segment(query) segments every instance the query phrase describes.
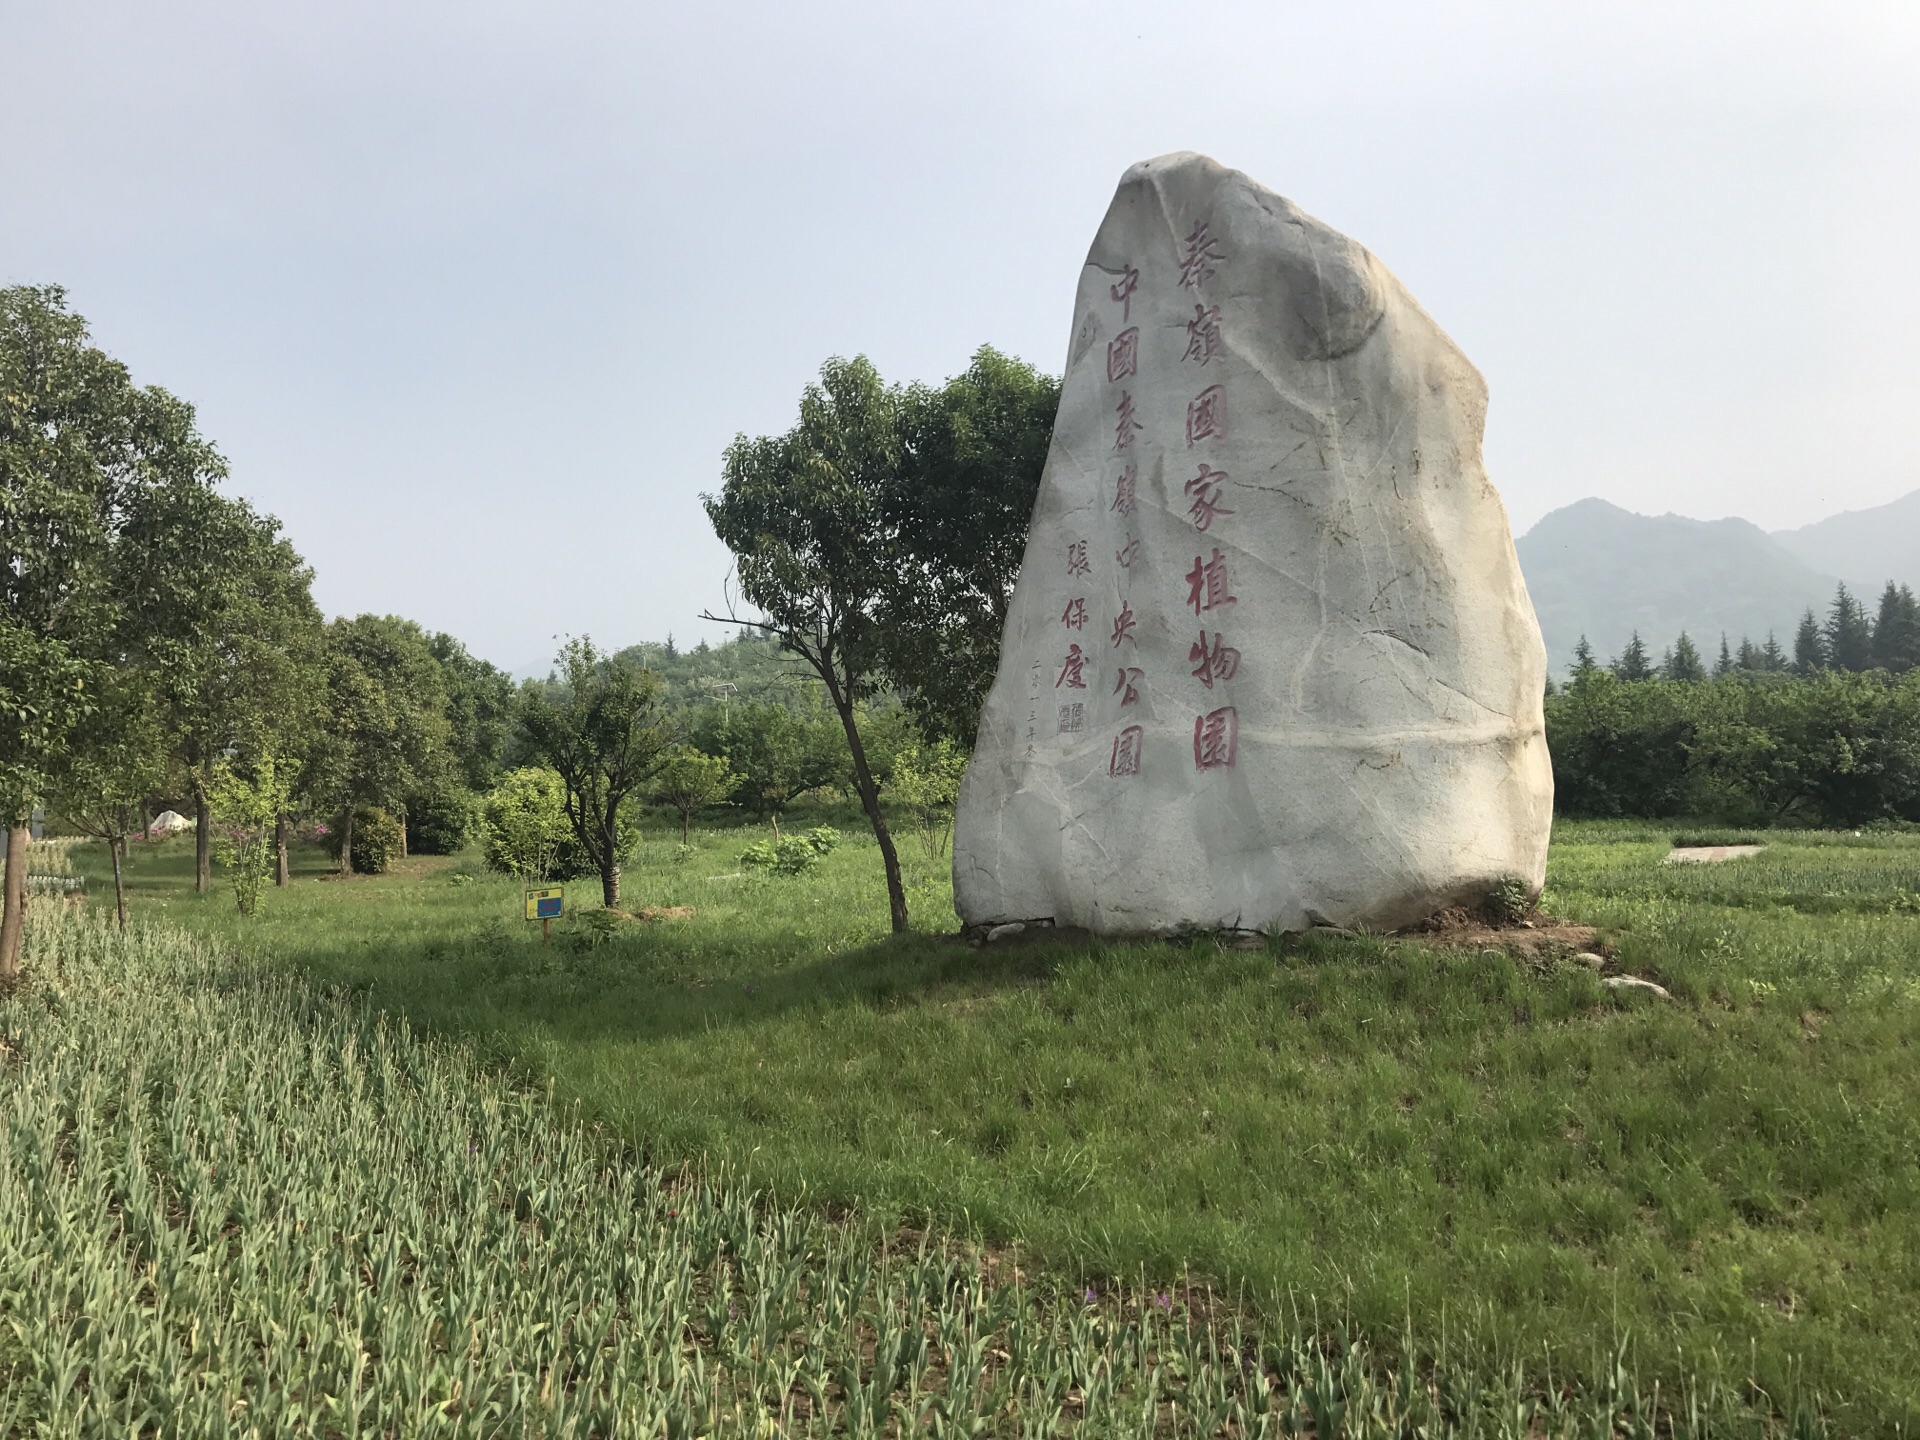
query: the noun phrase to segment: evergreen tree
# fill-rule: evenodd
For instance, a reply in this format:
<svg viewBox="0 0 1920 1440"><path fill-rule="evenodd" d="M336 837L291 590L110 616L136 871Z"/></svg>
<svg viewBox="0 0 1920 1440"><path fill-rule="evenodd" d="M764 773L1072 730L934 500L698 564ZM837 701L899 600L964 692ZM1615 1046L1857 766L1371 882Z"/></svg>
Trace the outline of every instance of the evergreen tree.
<svg viewBox="0 0 1920 1440"><path fill-rule="evenodd" d="M1837 588L1824 628L1825 654L1828 665L1834 670L1860 672L1873 668L1873 633L1863 605L1842 582Z"/></svg>
<svg viewBox="0 0 1920 1440"><path fill-rule="evenodd" d="M1611 668L1616 677L1622 680L1643 680L1651 678L1654 672L1644 643L1636 630L1632 633L1629 643L1620 656L1613 661Z"/></svg>
<svg viewBox="0 0 1920 1440"><path fill-rule="evenodd" d="M1726 634L1723 630L1718 658L1714 667L1714 678L1724 678L1734 671L1735 663Z"/></svg>
<svg viewBox="0 0 1920 1440"><path fill-rule="evenodd" d="M1571 672L1573 679L1577 681L1586 679L1599 669L1591 645L1583 633L1574 648L1574 661Z"/></svg>
<svg viewBox="0 0 1920 1440"><path fill-rule="evenodd" d="M1761 664L1759 668L1766 672L1775 673L1785 672L1789 667L1785 654L1774 633L1770 630L1760 653Z"/></svg>
<svg viewBox="0 0 1920 1440"><path fill-rule="evenodd" d="M1697 683L1706 679L1706 670L1697 648L1686 632L1682 631L1671 650L1665 656L1663 662L1663 672L1666 679L1682 683Z"/></svg>
<svg viewBox="0 0 1920 1440"><path fill-rule="evenodd" d="M1875 664L1895 673L1906 673L1920 663L1920 609L1910 588L1889 580L1882 595L1873 634L1873 656Z"/></svg>
<svg viewBox="0 0 1920 1440"><path fill-rule="evenodd" d="M1803 677L1827 668L1825 636L1810 607L1804 614L1796 633L1794 644L1793 671Z"/></svg>
<svg viewBox="0 0 1920 1440"><path fill-rule="evenodd" d="M1743 635L1737 654L1737 668L1744 673L1758 672L1767 668L1765 656L1761 648L1753 644L1749 637Z"/></svg>

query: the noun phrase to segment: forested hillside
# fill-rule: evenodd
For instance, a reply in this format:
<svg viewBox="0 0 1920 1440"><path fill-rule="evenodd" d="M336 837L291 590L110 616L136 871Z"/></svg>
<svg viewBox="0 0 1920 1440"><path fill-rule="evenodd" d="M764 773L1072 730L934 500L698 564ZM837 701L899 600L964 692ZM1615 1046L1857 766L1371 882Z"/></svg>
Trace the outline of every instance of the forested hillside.
<svg viewBox="0 0 1920 1440"><path fill-rule="evenodd" d="M1550 673L1561 675L1573 664L1575 645L1583 634L1600 654L1617 654L1635 633L1664 644L1683 631L1715 645L1722 630L1736 641L1743 633L1760 641L1771 630L1785 643L1806 607L1822 607L1834 593L1836 577L1811 568L1754 525L1738 518L1704 522L1673 515L1644 517L1591 497L1548 514L1515 543L1546 644Z"/></svg>

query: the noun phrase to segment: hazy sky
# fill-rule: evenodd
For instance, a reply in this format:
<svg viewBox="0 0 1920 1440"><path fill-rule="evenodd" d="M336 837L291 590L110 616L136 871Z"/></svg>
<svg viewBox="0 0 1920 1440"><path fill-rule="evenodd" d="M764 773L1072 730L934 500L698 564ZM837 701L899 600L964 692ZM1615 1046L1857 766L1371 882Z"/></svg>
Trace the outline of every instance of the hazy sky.
<svg viewBox="0 0 1920 1440"><path fill-rule="evenodd" d="M1055 370L1063 364L1076 273L1121 172L1138 158L1196 148L1244 171L1375 250L1482 369L1492 388L1488 459L1519 533L1549 509L1593 493L1632 509L1791 526L1920 488L1911 424L1920 396L1920 5L1823 3L1169 3L575 4L0 1L0 282L58 282L135 377L185 396L233 465L233 488L280 517L314 569L325 609L406 613L516 670L542 666L557 633L587 631L605 643L719 632L692 617L719 601L728 562L698 506L730 438L791 425L799 391L828 355L866 352L890 379L941 379L987 342Z"/></svg>

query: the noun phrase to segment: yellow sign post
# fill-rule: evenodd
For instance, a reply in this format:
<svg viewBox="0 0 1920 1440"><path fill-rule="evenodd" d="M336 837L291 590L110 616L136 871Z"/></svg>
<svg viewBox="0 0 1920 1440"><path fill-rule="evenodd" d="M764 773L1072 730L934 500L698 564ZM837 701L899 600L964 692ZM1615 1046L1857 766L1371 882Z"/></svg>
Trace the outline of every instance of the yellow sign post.
<svg viewBox="0 0 1920 1440"><path fill-rule="evenodd" d="M550 944L550 921L563 913L564 891L562 887L527 889L525 893L525 918L529 921L540 920L543 930L543 944Z"/></svg>

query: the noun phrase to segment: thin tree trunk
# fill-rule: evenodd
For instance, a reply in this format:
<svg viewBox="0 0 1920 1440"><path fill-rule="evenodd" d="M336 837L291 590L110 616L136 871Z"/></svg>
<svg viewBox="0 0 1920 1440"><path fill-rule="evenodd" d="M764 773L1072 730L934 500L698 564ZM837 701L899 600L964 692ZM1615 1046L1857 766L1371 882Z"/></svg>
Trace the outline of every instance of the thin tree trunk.
<svg viewBox="0 0 1920 1440"><path fill-rule="evenodd" d="M690 810L683 810L683 847L689 843L690 817Z"/></svg>
<svg viewBox="0 0 1920 1440"><path fill-rule="evenodd" d="M620 867L617 861L610 859L602 868L603 904L608 909L617 909L619 901L620 881Z"/></svg>
<svg viewBox="0 0 1920 1440"><path fill-rule="evenodd" d="M900 865L894 843L879 802L877 790L855 721L851 697L842 695L838 685L829 684L830 695L842 721L852 755L856 788L881 850L887 883L892 931L897 935L908 930L908 911Z"/></svg>
<svg viewBox="0 0 1920 1440"><path fill-rule="evenodd" d="M399 821L399 858L404 859L408 857L407 822L407 814L403 808L397 817Z"/></svg>
<svg viewBox="0 0 1920 1440"><path fill-rule="evenodd" d="M342 819L340 866L340 873L345 876L352 872L352 853L351 848L354 813L353 807L349 804Z"/></svg>
<svg viewBox="0 0 1920 1440"><path fill-rule="evenodd" d="M275 819L275 845L276 849L275 878L276 887L285 887L289 884L290 876L286 814L278 813Z"/></svg>
<svg viewBox="0 0 1920 1440"><path fill-rule="evenodd" d="M0 993L10 989L18 978L27 895L26 877L31 831L27 825L16 823L8 827L4 884L0 888L4 898L0 903Z"/></svg>
<svg viewBox="0 0 1920 1440"><path fill-rule="evenodd" d="M205 894L211 887L211 811L203 789L196 793L195 889L197 893Z"/></svg>
<svg viewBox="0 0 1920 1440"><path fill-rule="evenodd" d="M780 841L781 837L778 822L778 816L777 812L770 812L769 818L776 844Z"/></svg>
<svg viewBox="0 0 1920 1440"><path fill-rule="evenodd" d="M116 909L119 929L124 933L127 923L126 899L123 866L125 840L120 836L109 841L113 865L115 887Z"/></svg>

